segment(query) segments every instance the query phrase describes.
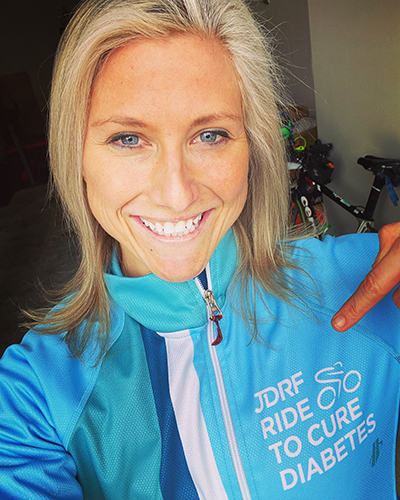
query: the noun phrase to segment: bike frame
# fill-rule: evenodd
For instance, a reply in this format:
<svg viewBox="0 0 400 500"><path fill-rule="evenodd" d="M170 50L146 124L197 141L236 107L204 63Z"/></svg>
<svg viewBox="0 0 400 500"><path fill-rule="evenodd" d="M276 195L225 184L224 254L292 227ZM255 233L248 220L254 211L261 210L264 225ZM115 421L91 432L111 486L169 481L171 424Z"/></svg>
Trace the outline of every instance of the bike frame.
<svg viewBox="0 0 400 500"><path fill-rule="evenodd" d="M309 178L305 172L301 173L315 188L319 193L326 196L356 218L358 222L358 227L357 232L377 232L374 228L374 220L373 216L382 190L385 185L385 178L382 176L374 176L374 179L365 208L363 209L351 204L339 195L330 189L325 184L320 184ZM314 220L318 219L314 209L313 202L315 195L311 195L307 193L303 193L297 186L298 198L295 202L298 210L302 217L304 222L308 222L315 226ZM303 203L303 199L307 199L307 203Z"/></svg>
<svg viewBox="0 0 400 500"><path fill-rule="evenodd" d="M330 199L357 218L359 225L357 232L364 232L369 230L373 230L374 224L374 219L373 217L382 189L385 185L385 177L374 176L374 179L365 208L361 209L356 206L352 205L336 193L328 188L327 186L317 184L319 190Z"/></svg>

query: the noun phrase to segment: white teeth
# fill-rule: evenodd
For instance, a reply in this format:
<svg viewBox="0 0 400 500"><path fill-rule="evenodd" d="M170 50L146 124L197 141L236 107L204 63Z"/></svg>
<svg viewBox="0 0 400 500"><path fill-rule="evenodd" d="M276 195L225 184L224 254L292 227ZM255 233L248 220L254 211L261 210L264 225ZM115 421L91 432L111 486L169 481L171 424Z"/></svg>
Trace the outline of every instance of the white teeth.
<svg viewBox="0 0 400 500"><path fill-rule="evenodd" d="M179 235L179 233L184 231L185 227L185 223L184 221L180 221L176 224L175 229L175 230Z"/></svg>
<svg viewBox="0 0 400 500"><path fill-rule="evenodd" d="M171 222L167 222L163 224L159 222L157 222L154 224L141 217L140 217L145 226L152 230L154 232L160 235L173 237L186 235L194 231L198 226L204 214L199 214L196 218L185 221L182 220L174 224Z"/></svg>
<svg viewBox="0 0 400 500"><path fill-rule="evenodd" d="M171 234L175 232L175 227L173 223L169 222L166 222L164 226L164 232L168 234Z"/></svg>

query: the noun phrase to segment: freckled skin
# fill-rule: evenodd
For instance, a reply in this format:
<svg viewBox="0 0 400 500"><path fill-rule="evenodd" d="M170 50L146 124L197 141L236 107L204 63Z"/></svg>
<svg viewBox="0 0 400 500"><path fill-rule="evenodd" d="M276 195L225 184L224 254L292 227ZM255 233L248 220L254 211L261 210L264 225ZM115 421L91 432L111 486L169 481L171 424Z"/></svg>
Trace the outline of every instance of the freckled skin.
<svg viewBox="0 0 400 500"><path fill-rule="evenodd" d="M86 182L89 204L94 215L103 228L121 244L124 274L131 276L141 276L152 273L167 281L184 281L192 278L202 271L222 238L242 211L247 195L248 145L243 122L240 93L235 73L223 47L217 40L202 40L193 36L176 36L160 40L140 40L116 51L109 59L95 83L92 95L84 153L84 178ZM140 217L148 221L162 223L193 219L200 214L204 214L198 228L187 236L173 237L157 235L143 224ZM212 132L211 141L205 136L203 132Z"/></svg>

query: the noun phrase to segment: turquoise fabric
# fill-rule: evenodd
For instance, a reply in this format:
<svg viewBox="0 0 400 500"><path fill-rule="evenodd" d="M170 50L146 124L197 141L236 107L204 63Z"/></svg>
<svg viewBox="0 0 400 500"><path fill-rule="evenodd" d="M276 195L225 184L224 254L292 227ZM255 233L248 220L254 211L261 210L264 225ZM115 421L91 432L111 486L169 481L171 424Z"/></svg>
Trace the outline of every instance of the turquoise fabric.
<svg viewBox="0 0 400 500"><path fill-rule="evenodd" d="M151 330L162 332L172 332L183 329L196 327L207 322L207 311L203 300L194 281L192 280L180 283L166 282L152 274L139 278L127 278L122 276L115 253L112 262L112 274L106 274L106 282L112 297L126 313ZM211 258L210 267L213 283L213 290L218 304L222 306L225 302L226 291L236 267L237 253L233 231L229 230L222 240Z"/></svg>
<svg viewBox="0 0 400 500"><path fill-rule="evenodd" d="M103 362L95 385L87 401L71 437L68 450L74 458L78 472L78 479L81 484L85 500L122 499L162 499L159 483L159 474L161 455L161 440L144 349L138 324L127 318L124 331L107 354Z"/></svg>
<svg viewBox="0 0 400 500"><path fill-rule="evenodd" d="M216 347L238 447L252 500L307 500L316 498L354 500L396 499L394 462L400 398L400 314L388 295L350 331L342 334L335 332L330 325L331 316L356 288L370 268L378 249L377 235L362 235L296 242L293 252L296 264L306 271L294 270L289 273L299 297L292 306L266 293L256 303L260 332L265 342L254 342L242 319L234 310L239 305L237 293L228 293L237 258L234 237L230 230L212 257L210 265L214 291L223 313L223 341ZM195 373L199 383L199 402L219 476L229 500L241 498L225 431L207 334L206 306L195 283L166 283L152 275L138 279L124 278L114 261L113 274L106 277L114 303L110 348L100 364L93 368L96 346L91 344L85 362L71 358L62 336L40 336L30 332L21 344L8 349L0 364L0 498L6 500L34 499L95 500L164 500L160 486L162 436L152 388L152 382L139 325L165 333L168 377L175 376L175 394L184 389L187 375ZM196 432L195 422L182 422L190 427L189 441ZM184 402L189 409L197 396L194 391ZM339 372L326 381L328 373Z"/></svg>

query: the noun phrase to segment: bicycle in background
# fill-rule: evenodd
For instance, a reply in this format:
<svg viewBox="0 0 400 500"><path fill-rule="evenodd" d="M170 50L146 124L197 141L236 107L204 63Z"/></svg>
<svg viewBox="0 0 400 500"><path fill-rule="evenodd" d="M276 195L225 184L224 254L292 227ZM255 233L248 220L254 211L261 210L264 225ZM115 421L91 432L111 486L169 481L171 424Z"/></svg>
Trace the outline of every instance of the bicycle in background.
<svg viewBox="0 0 400 500"><path fill-rule="evenodd" d="M321 239L331 227L327 224L323 202L323 195L329 198L356 218L358 223L357 232L378 232L374 227L374 214L382 189L386 186L393 203L397 206L398 198L394 188L400 185L400 159L382 158L369 155L359 158L356 162L375 175L365 207L355 206L327 187L335 167L328 157L333 144L324 144L319 140L314 144L300 152L293 149L290 153L292 157L288 167L297 172L291 186L291 201L292 205L291 218L291 225L299 227L310 226L316 229L322 228Z"/></svg>

